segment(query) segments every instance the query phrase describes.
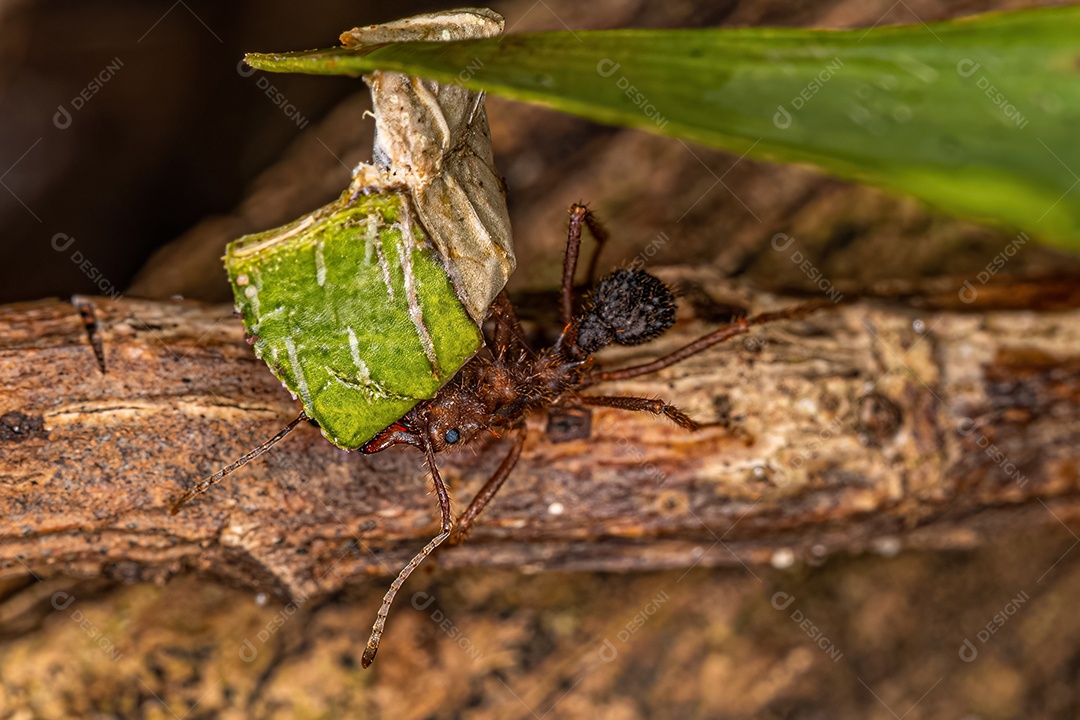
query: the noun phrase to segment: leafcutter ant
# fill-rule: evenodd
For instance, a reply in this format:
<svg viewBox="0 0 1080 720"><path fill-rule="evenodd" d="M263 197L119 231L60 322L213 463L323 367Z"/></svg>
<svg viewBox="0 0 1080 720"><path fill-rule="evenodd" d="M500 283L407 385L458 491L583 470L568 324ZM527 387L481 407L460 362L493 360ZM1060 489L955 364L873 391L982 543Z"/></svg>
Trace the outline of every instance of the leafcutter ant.
<svg viewBox="0 0 1080 720"><path fill-rule="evenodd" d="M358 448L367 455L398 444L410 444L425 453L441 515L441 530L401 571L385 594L361 661L366 669L375 658L394 596L415 568L445 540L453 544L464 540L481 512L493 499L519 460L525 437L525 416L556 405L603 407L656 414L692 432L698 425L682 411L661 399L621 396L583 395L578 392L599 382L628 379L662 370L712 346L748 332L753 327L777 320L801 318L829 303L820 300L782 310L745 317L724 326L655 361L619 369L603 370L591 356L609 344L637 345L652 340L675 323L675 297L669 288L656 277L636 267L617 270L598 281L586 295L579 311L574 312L574 281L584 225L598 241L589 269L591 278L597 252L608 234L584 204L571 206L561 292L561 316L564 328L555 345L537 352L530 348L505 292L498 295L490 313L493 325L484 350L468 362L432 399L423 401ZM449 496L434 457L439 453L467 445L483 431L494 431L510 439L510 449L498 468L454 522ZM308 416L304 412L273 438L188 491L173 506L172 511L273 446Z"/></svg>

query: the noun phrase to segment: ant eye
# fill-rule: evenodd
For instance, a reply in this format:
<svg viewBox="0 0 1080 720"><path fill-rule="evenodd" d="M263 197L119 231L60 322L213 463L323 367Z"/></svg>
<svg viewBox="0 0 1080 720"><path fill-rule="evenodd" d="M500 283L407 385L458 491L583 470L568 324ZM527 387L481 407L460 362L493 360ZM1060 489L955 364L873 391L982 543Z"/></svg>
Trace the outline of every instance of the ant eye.
<svg viewBox="0 0 1080 720"><path fill-rule="evenodd" d="M453 428L445 432L444 439L447 443L452 444L457 443L460 439L460 432L457 428Z"/></svg>

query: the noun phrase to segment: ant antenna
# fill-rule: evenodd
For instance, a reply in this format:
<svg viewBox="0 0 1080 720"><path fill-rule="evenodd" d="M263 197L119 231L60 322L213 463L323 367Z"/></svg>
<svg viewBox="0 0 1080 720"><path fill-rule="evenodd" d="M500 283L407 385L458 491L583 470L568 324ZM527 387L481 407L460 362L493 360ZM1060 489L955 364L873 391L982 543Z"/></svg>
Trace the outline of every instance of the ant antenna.
<svg viewBox="0 0 1080 720"><path fill-rule="evenodd" d="M276 444L292 431L299 423L307 419L306 413L301 411L297 418L291 422L276 435L236 461L188 490L184 495L174 502L170 509L170 515L176 515L183 505L198 495L204 493L212 486L228 475L264 453Z"/></svg>
<svg viewBox="0 0 1080 720"><path fill-rule="evenodd" d="M442 532L434 538L403 568L386 593L379 611L361 660L362 667L366 668L371 665L378 650L391 604L402 585L421 562L449 537L451 529L450 508L446 487L440 475L436 465L430 439L425 439L425 448L429 466L442 513Z"/></svg>

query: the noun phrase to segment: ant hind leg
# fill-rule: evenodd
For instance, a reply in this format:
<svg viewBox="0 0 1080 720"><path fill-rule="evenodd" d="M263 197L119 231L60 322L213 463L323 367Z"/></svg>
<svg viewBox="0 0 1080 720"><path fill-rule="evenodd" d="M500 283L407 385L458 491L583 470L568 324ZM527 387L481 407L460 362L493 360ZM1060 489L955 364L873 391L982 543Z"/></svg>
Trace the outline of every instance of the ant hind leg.
<svg viewBox="0 0 1080 720"><path fill-rule="evenodd" d="M607 407L629 411L646 412L667 417L678 425L690 431L697 430L700 426L680 409L661 400L636 397L620 396L582 396L577 399L583 405L592 406Z"/></svg>
<svg viewBox="0 0 1080 720"><path fill-rule="evenodd" d="M724 326L661 358L644 364L606 371L600 370L593 373L583 385L589 385L604 381L625 380L662 370L722 342L747 333L755 327L782 320L802 319L821 309L835 305L834 301L814 300L777 311L764 312L747 318L743 318Z"/></svg>

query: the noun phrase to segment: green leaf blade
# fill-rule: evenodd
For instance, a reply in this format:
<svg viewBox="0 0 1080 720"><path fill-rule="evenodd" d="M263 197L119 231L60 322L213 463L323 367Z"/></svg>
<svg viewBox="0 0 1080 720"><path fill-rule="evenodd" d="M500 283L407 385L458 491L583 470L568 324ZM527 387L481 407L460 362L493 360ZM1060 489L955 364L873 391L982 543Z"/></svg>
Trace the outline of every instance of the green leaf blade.
<svg viewBox="0 0 1080 720"><path fill-rule="evenodd" d="M448 43L407 43L355 51L341 49L249 58L260 69L358 75L376 68L423 76L558 109L605 123L634 127L769 160L813 164L837 175L913 195L949 212L1022 229L1045 240L1080 248L1080 204L1068 197L1080 177L1080 144L1073 139L1080 120L1080 6L987 15L944 23L839 31L768 29L558 32Z"/></svg>

